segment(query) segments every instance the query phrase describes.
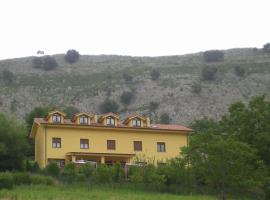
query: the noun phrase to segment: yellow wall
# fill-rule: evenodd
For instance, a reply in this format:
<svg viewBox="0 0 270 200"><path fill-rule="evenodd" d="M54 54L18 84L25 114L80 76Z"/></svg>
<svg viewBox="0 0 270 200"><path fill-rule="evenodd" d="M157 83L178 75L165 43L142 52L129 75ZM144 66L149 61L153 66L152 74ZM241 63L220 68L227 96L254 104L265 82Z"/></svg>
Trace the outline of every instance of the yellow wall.
<svg viewBox="0 0 270 200"><path fill-rule="evenodd" d="M48 159L66 159L66 153L71 152L105 153L128 154L137 154L140 158L145 157L155 161L165 162L167 158L172 158L179 155L180 147L187 146L187 134L162 132L132 130L112 128L88 128L78 127L74 128L61 126L56 127L47 127L47 143L46 150L47 148L46 157ZM43 147L44 145L44 139L45 131L41 132L45 129L41 126L38 130L39 130L36 137L36 159L41 167L45 167ZM52 137L57 137L61 138L61 148L52 148ZM138 152L134 151L133 141L142 141L142 152ZM89 149L80 149L80 139L89 139ZM116 140L116 150L107 150L107 140ZM157 152L157 142L166 142L166 152Z"/></svg>
<svg viewBox="0 0 270 200"><path fill-rule="evenodd" d="M37 131L35 138L35 160L38 164L39 166L43 168L46 164L45 163L45 128L42 126L38 126Z"/></svg>

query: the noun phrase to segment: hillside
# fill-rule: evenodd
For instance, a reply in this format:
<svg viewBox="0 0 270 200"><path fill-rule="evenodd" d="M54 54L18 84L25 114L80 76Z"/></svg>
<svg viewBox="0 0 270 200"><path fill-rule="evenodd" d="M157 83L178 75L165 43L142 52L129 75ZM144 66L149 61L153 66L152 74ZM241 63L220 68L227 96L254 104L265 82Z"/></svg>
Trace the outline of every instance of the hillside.
<svg viewBox="0 0 270 200"><path fill-rule="evenodd" d="M147 57L138 57L107 55L94 56L82 55L77 63L67 64L64 60L64 55L54 55L59 65L56 70L48 71L33 68L32 61L33 57L19 58L0 61L0 72L7 69L15 74L16 80L12 83L7 84L1 76L0 85L0 112L5 112L12 116L17 116L21 119L36 106L53 105L60 108L67 106L73 106L87 112L99 113L98 106L106 98L113 99L119 103L120 107L119 111L122 116L135 112L149 115L149 102L157 102L160 106L151 113L153 120L158 120L161 113L169 113L173 123L189 124L192 120L204 117L217 118L224 114L231 103L239 100L248 101L252 96L264 94L269 98L270 94L270 55L259 50L251 48L244 49L231 49L225 51L224 61L212 63L204 62L203 53L190 54L179 56ZM207 66L215 66L218 70L215 81L201 81L201 70ZM119 98L123 91L133 91L135 97L128 107L121 104ZM160 73L159 80L151 80L150 72L156 68ZM234 69L238 66L246 71L244 76L237 76ZM123 79L123 73L133 76L133 82L128 82ZM196 82L201 88L201 92L194 92L192 88Z"/></svg>

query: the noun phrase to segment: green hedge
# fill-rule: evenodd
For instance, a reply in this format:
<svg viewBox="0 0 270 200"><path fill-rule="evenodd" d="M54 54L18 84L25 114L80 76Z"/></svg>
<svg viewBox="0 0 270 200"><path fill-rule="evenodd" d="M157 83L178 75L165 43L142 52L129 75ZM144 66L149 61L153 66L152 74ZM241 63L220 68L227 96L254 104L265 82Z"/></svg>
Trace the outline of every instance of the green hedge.
<svg viewBox="0 0 270 200"><path fill-rule="evenodd" d="M12 174L8 173L0 173L0 189L4 189L4 188L8 189L12 189L14 185L14 180Z"/></svg>

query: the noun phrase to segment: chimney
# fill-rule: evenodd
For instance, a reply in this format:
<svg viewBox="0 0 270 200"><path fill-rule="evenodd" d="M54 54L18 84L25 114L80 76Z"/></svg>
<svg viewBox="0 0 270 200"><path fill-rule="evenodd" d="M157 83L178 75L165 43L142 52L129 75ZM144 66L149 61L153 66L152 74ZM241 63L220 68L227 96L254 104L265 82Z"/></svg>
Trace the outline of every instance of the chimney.
<svg viewBox="0 0 270 200"><path fill-rule="evenodd" d="M150 127L151 123L150 122L150 118L148 116L146 119L146 126L149 127Z"/></svg>

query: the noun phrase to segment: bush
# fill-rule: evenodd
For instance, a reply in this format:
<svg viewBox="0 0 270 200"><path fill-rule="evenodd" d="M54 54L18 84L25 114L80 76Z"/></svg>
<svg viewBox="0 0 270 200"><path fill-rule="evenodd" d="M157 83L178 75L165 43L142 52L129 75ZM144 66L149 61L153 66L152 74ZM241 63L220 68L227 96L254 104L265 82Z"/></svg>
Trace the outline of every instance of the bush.
<svg viewBox="0 0 270 200"><path fill-rule="evenodd" d="M201 84L202 83L195 82L197 83L193 83L192 87L191 85L192 91L193 93L198 94L200 93L202 89Z"/></svg>
<svg viewBox="0 0 270 200"><path fill-rule="evenodd" d="M212 50L208 51L205 51L203 55L204 56L204 60L207 62L217 62L224 61L224 52L219 50Z"/></svg>
<svg viewBox="0 0 270 200"><path fill-rule="evenodd" d="M67 62L71 64L77 62L80 56L79 52L73 49L69 50L66 52L66 53L65 57L64 57L66 61Z"/></svg>
<svg viewBox="0 0 270 200"><path fill-rule="evenodd" d="M161 113L160 119L160 123L165 124L169 124L171 121L171 119L168 113L163 113L162 115Z"/></svg>
<svg viewBox="0 0 270 200"><path fill-rule="evenodd" d="M213 66L207 66L203 68L201 75L202 80L207 80L212 81L216 79L217 68Z"/></svg>
<svg viewBox="0 0 270 200"><path fill-rule="evenodd" d="M25 167L26 171L31 172L36 172L40 171L40 169L37 162L32 161L28 160L26 160L26 169Z"/></svg>
<svg viewBox="0 0 270 200"><path fill-rule="evenodd" d="M51 176L57 177L58 176L60 172L60 168L58 166L56 162L51 162L46 166L45 171L45 173Z"/></svg>
<svg viewBox="0 0 270 200"><path fill-rule="evenodd" d="M88 163L86 163L84 164L80 166L79 165L79 169L78 172L83 175L84 175L86 179L89 178L87 179L91 178L92 175L95 169L94 166Z"/></svg>
<svg viewBox="0 0 270 200"><path fill-rule="evenodd" d="M245 70L239 66L237 66L234 68L234 72L237 76L242 77L245 75Z"/></svg>
<svg viewBox="0 0 270 200"><path fill-rule="evenodd" d="M47 71L52 70L54 70L58 65L54 57L50 56L46 56L44 57L43 58L43 69Z"/></svg>
<svg viewBox="0 0 270 200"><path fill-rule="evenodd" d="M132 92L128 91L129 92L123 92L121 96L120 97L121 104L122 103L125 105L129 105L134 97L134 94Z"/></svg>
<svg viewBox="0 0 270 200"><path fill-rule="evenodd" d="M125 174L124 170L121 165L120 163L117 163L113 165L113 181L115 182L119 182L123 180L124 180L125 176Z"/></svg>
<svg viewBox="0 0 270 200"><path fill-rule="evenodd" d="M33 67L39 69L43 68L43 62L42 57L34 57L32 61Z"/></svg>
<svg viewBox="0 0 270 200"><path fill-rule="evenodd" d="M150 102L149 104L149 108L150 112L154 112L159 106L159 103L157 102Z"/></svg>
<svg viewBox="0 0 270 200"><path fill-rule="evenodd" d="M70 183L74 182L76 179L77 172L76 171L76 165L73 163L71 162L66 165L65 166L63 171L62 174L61 174L65 182Z"/></svg>
<svg viewBox="0 0 270 200"><path fill-rule="evenodd" d="M5 188L6 189L12 189L14 185L14 181L12 175L9 173L0 173L0 190Z"/></svg>
<svg viewBox="0 0 270 200"><path fill-rule="evenodd" d="M51 177L41 175L37 174L31 174L30 178L31 182L31 184L36 185L55 185L55 183L56 181Z"/></svg>
<svg viewBox="0 0 270 200"><path fill-rule="evenodd" d="M114 113L118 111L119 105L113 100L107 99L99 105L99 108L100 112L105 113L110 112L114 112Z"/></svg>
<svg viewBox="0 0 270 200"><path fill-rule="evenodd" d="M13 174L14 184L16 185L20 185L24 184L28 185L31 184L31 179L29 173L13 173L12 176Z"/></svg>
<svg viewBox="0 0 270 200"><path fill-rule="evenodd" d="M11 84L16 80L16 76L13 74L14 73L6 69L2 71L2 77L1 77L4 83L7 84Z"/></svg>
<svg viewBox="0 0 270 200"><path fill-rule="evenodd" d="M113 167L109 166L102 164L104 165L99 165L95 171L94 170L93 177L93 181L97 183L111 183L113 181L114 175L113 171Z"/></svg>
<svg viewBox="0 0 270 200"><path fill-rule="evenodd" d="M154 80L158 80L160 76L160 72L157 70L152 70L150 76L151 74L151 79Z"/></svg>
<svg viewBox="0 0 270 200"><path fill-rule="evenodd" d="M125 82L130 83L133 81L133 77L130 75L126 73L123 74L123 80L124 78Z"/></svg>
<svg viewBox="0 0 270 200"><path fill-rule="evenodd" d="M269 53L270 51L270 43L266 43L263 47L263 51Z"/></svg>

